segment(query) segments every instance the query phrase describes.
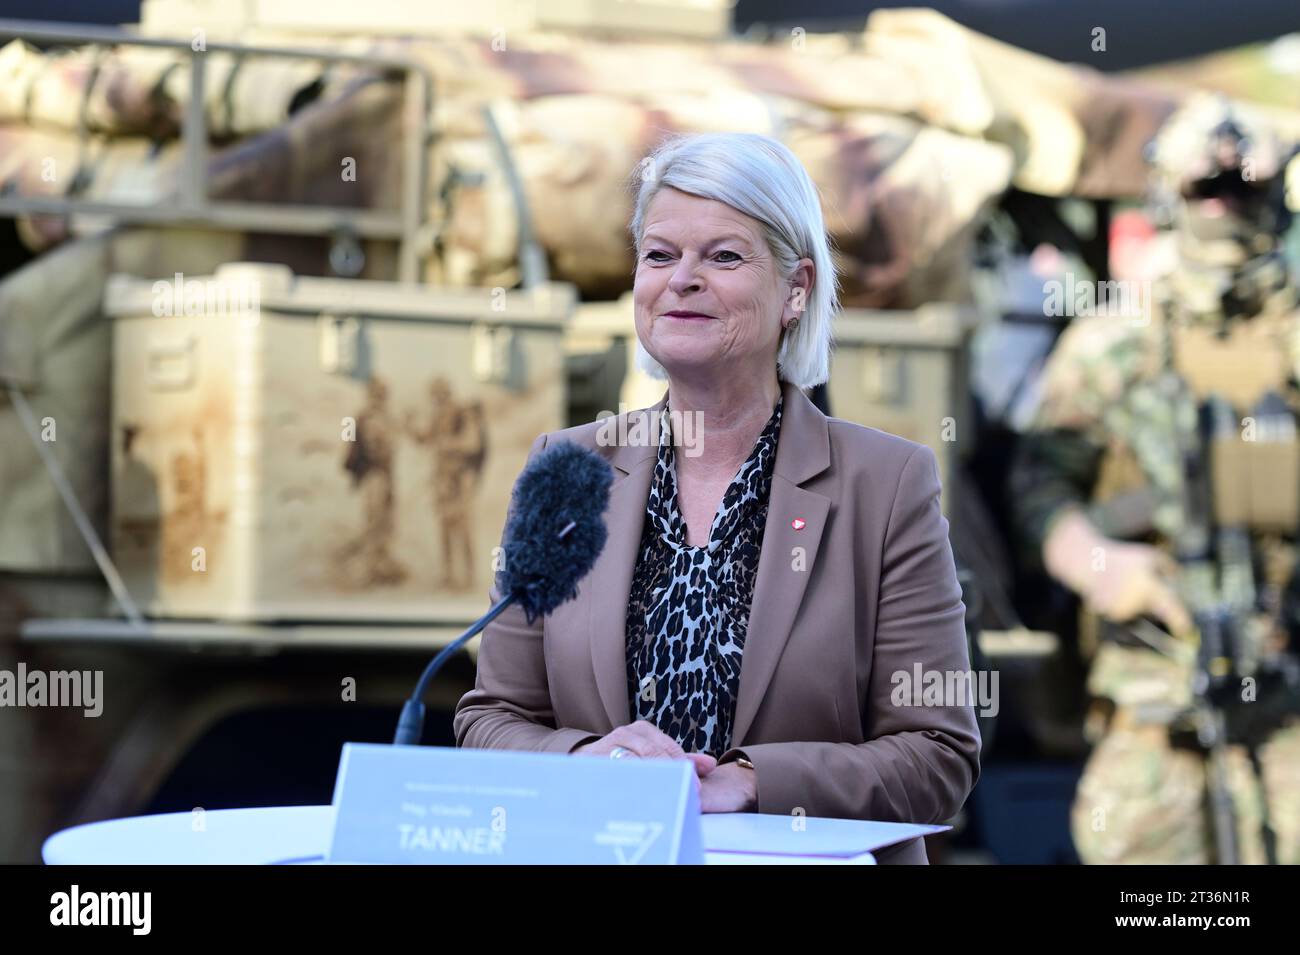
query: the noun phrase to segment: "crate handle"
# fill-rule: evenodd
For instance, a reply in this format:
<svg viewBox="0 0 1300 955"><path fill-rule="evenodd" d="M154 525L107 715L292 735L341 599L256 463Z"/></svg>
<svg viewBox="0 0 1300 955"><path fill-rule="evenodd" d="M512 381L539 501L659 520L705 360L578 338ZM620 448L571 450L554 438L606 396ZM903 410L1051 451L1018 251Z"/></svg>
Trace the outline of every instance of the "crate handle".
<svg viewBox="0 0 1300 955"><path fill-rule="evenodd" d="M865 348L862 353L861 376L862 387L867 400L882 404L891 404L900 401L902 389L902 367L901 356L895 351L882 348Z"/></svg>
<svg viewBox="0 0 1300 955"><path fill-rule="evenodd" d="M162 337L150 336L147 349L147 376L149 386L154 390L186 390L193 385L195 378L196 354L196 338L189 334L179 337Z"/></svg>
<svg viewBox="0 0 1300 955"><path fill-rule="evenodd" d="M512 358L514 350L514 331L510 326L482 323L476 323L473 327L472 351L473 367L477 380L482 383L505 384L510 380L512 369Z"/></svg>
<svg viewBox="0 0 1300 955"><path fill-rule="evenodd" d="M326 373L348 375L354 374L360 364L360 347L361 323L356 317L325 314L318 318L319 336L319 359L322 368Z"/></svg>

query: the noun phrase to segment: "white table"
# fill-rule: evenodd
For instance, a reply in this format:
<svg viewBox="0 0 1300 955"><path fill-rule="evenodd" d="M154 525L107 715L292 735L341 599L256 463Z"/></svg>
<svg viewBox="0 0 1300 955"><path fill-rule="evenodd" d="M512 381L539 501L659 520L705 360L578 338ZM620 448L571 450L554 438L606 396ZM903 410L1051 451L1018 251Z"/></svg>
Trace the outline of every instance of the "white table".
<svg viewBox="0 0 1300 955"><path fill-rule="evenodd" d="M55 833L45 841L41 857L49 865L140 864L160 865L291 864L322 864L335 817L333 806L307 806L203 811L201 818L190 812L135 817L82 825ZM871 851L850 851L844 847L858 845L879 848L940 830L944 827L812 818L801 820L797 839L785 833L793 827L789 818L748 814L707 814L701 817L707 864L876 864ZM782 852L753 850L780 844Z"/></svg>

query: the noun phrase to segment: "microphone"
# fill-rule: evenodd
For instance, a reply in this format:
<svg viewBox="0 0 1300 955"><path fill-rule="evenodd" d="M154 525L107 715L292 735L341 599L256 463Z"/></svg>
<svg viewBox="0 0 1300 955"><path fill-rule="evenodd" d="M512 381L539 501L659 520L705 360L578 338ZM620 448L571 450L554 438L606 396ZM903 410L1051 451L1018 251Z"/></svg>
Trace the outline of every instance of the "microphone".
<svg viewBox="0 0 1300 955"><path fill-rule="evenodd" d="M525 468L514 487L503 540L504 563L496 578L498 592L505 595L484 615L436 655L424 671L410 699L404 703L394 740L394 745L418 745L424 731L425 707L422 701L429 684L450 657L514 602L520 603L530 626L539 615L546 615L576 595L578 582L590 571L608 540L603 516L614 475L608 463L596 453L566 440L555 443L536 456Z"/></svg>

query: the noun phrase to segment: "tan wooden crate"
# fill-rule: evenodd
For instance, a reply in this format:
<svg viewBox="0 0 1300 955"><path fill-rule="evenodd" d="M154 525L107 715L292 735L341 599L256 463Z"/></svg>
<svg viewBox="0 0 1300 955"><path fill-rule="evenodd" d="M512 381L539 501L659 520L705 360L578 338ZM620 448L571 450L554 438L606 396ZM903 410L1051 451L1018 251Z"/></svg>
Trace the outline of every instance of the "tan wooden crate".
<svg viewBox="0 0 1300 955"><path fill-rule="evenodd" d="M148 616L229 620L470 621L484 610L511 487L537 434L563 428L565 401L563 330L575 302L570 285L548 284L531 291L439 289L382 282L297 277L278 267L231 265L211 275L152 282L116 276L106 293L106 310L114 322L110 535L112 553L133 596Z"/></svg>

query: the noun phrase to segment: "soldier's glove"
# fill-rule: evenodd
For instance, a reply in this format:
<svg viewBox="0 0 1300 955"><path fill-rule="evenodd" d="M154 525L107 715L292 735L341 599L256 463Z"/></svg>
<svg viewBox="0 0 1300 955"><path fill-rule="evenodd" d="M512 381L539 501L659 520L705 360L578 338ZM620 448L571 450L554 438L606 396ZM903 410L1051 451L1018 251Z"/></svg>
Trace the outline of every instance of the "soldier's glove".
<svg viewBox="0 0 1300 955"><path fill-rule="evenodd" d="M1146 614L1159 619L1175 635L1187 634L1192 628L1192 618L1177 594L1173 583L1178 567L1167 554L1152 546L1113 540L1101 534L1081 511L1072 509L1052 522L1043 549L1044 564L1051 575L1081 596L1091 609L1110 620L1121 624Z"/></svg>

